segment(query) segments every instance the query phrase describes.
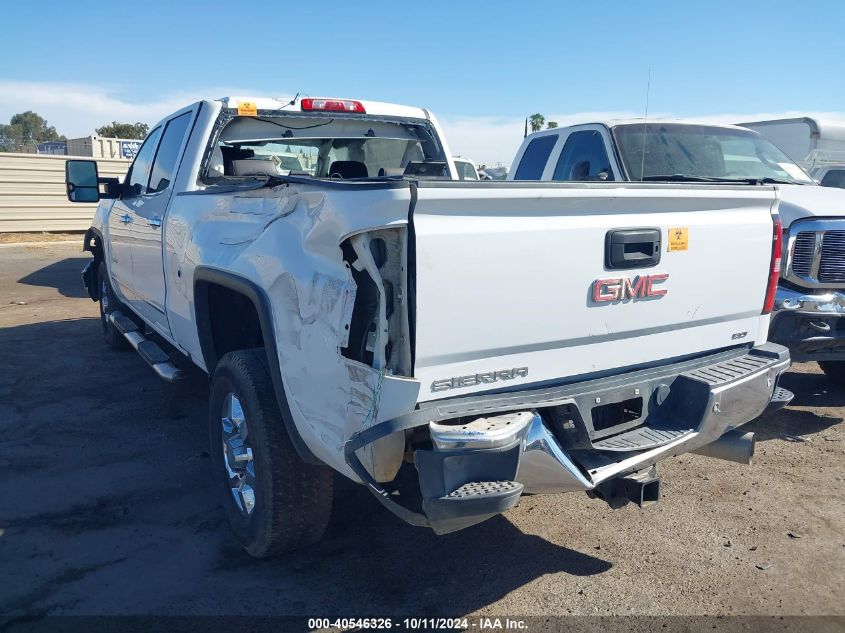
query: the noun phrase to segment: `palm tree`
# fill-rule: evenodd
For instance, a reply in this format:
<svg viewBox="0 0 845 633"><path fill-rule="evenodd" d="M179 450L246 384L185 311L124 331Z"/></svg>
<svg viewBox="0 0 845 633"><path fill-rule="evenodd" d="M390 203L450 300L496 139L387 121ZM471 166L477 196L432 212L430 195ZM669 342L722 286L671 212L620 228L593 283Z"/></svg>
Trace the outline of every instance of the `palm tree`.
<svg viewBox="0 0 845 633"><path fill-rule="evenodd" d="M554 121L549 121L547 124L547 129L553 129L558 127L558 122Z"/></svg>
<svg viewBox="0 0 845 633"><path fill-rule="evenodd" d="M541 130L545 120L544 115L537 113L530 116L529 120L532 132L537 132Z"/></svg>

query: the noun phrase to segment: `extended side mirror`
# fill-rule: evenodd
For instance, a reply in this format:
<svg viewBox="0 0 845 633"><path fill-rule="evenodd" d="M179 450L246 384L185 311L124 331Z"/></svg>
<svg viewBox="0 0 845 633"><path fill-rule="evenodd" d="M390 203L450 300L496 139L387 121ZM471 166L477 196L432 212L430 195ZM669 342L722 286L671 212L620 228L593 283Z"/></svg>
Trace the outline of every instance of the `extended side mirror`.
<svg viewBox="0 0 845 633"><path fill-rule="evenodd" d="M89 203L98 202L100 198L98 171L96 160L66 160L66 182L68 199L72 202Z"/></svg>
<svg viewBox="0 0 845 633"><path fill-rule="evenodd" d="M68 199L72 202L85 203L96 203L102 198L115 198L119 196L121 187L120 181L115 178L99 178L97 163L92 160L66 160L66 183ZM100 184L105 184L105 193L100 193Z"/></svg>

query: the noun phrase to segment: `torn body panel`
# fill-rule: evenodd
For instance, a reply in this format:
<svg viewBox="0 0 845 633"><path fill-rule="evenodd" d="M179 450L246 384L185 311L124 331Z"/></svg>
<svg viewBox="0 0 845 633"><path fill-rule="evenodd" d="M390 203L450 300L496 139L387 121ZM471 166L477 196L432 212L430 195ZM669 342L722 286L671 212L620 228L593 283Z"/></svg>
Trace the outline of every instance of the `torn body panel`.
<svg viewBox="0 0 845 633"><path fill-rule="evenodd" d="M174 211L164 262L173 268L170 279L185 279L184 287L178 286L170 294L168 307L177 313L175 322L194 322L191 288L194 268L199 264L241 275L265 290L270 303L279 365L287 399L297 428L305 444L318 459L355 478L344 461L342 447L352 434L385 418L413 410L420 386L411 378L407 336L407 316L398 317L399 309L392 309L393 327L387 315L385 284L401 288L404 296L404 283L395 277L404 269L403 252L391 252L385 259L393 279L384 279L371 253L362 246L370 242L369 232L375 230L388 249L403 249L410 197L407 186L355 191L354 204L346 200L351 191L330 191L305 185L286 185L229 195L188 196ZM372 276L379 293L376 324L382 335L377 363L344 356L341 351L349 346L359 289L340 243L347 240L358 245L356 260L361 270ZM383 439L362 451L362 460L377 481L391 480L401 464L404 448L404 435ZM387 362L389 339L400 340L403 346L397 344L393 361ZM182 338L192 342L196 356L202 356L195 330L193 336ZM361 205L363 197L367 213L349 213Z"/></svg>

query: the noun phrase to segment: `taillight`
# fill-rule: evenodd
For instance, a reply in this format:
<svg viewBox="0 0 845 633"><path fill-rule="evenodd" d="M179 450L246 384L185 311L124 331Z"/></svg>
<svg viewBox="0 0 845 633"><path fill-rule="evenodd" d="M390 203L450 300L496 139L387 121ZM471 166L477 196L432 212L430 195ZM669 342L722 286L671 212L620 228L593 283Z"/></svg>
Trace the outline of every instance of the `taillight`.
<svg viewBox="0 0 845 633"><path fill-rule="evenodd" d="M762 314L768 314L773 310L781 268L783 245L783 233L781 220L778 214L772 214L773 226L772 251L768 284Z"/></svg>
<svg viewBox="0 0 845 633"><path fill-rule="evenodd" d="M359 101L331 99L305 98L301 100L301 107L302 111L327 111L357 113L366 113L362 104Z"/></svg>

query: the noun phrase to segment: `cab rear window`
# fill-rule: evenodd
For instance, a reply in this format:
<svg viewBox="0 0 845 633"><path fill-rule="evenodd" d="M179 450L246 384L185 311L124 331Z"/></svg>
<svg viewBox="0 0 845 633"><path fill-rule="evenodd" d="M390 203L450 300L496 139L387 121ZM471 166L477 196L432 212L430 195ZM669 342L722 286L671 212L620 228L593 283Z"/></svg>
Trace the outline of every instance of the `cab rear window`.
<svg viewBox="0 0 845 633"><path fill-rule="evenodd" d="M557 135L552 134L543 136L533 139L525 150L517 168L514 180L540 180L549 157L558 139Z"/></svg>

